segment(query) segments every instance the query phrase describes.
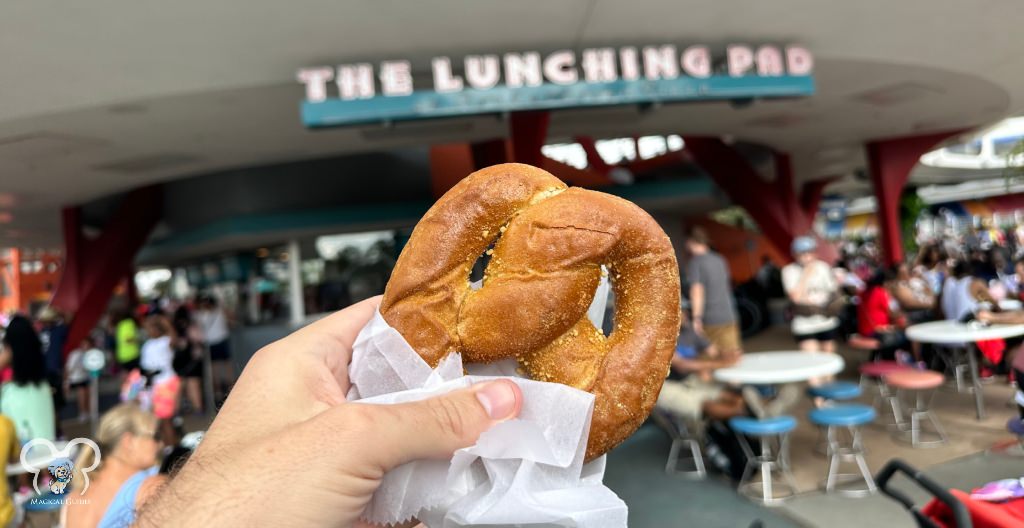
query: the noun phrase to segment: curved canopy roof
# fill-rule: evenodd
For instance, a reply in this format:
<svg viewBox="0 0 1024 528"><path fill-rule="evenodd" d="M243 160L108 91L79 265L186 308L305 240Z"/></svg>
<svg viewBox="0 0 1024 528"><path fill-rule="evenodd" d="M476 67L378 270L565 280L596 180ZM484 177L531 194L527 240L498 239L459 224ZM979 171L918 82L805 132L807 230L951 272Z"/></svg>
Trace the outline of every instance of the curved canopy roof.
<svg viewBox="0 0 1024 528"><path fill-rule="evenodd" d="M425 64L435 55L653 44L800 43L815 53L818 94L807 99L761 102L742 108L723 102L666 105L646 112L630 107L561 111L552 116L552 140L582 134L603 137L655 134L713 134L760 143L792 153L799 179L853 174L865 167L861 145L865 140L986 125L1024 110L1024 74L1019 54L1024 44L1024 11L1015 0L995 0L982 3L866 0L859 2L752 1L588 0L492 2L435 1L429 2L271 2L267 0L96 2L83 3L15 2L5 7L0 25L0 218L0 245L48 245L59 241L59 208L147 184L234 168L439 142L504 135L506 124L489 116L390 127L360 127L311 132L301 126L297 109L304 90L294 77L298 67L399 58ZM853 192L865 184L850 178L835 187Z"/></svg>

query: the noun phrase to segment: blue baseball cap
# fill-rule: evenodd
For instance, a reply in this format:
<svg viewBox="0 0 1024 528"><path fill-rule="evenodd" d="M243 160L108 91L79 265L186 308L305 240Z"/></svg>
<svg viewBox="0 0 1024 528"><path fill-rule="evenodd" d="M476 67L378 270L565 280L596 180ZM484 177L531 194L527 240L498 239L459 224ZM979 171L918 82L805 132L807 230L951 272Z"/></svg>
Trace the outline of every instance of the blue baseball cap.
<svg viewBox="0 0 1024 528"><path fill-rule="evenodd" d="M813 237L807 236L802 236L794 239L791 246L791 251L793 255L796 255L813 252L817 247L817 242Z"/></svg>

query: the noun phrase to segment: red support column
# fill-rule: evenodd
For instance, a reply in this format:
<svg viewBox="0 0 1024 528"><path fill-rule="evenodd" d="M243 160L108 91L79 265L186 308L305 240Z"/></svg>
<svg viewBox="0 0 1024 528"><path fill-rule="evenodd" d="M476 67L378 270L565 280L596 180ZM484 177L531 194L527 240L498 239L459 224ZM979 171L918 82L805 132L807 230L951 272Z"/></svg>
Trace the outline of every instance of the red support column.
<svg viewBox="0 0 1024 528"><path fill-rule="evenodd" d="M62 228L64 240L64 264L58 286L51 300L51 304L66 312L73 313L78 310L79 294L79 287L81 279L81 272L80 267L82 255L89 252L87 246L88 242L81 231L80 211L79 207L67 207L62 212Z"/></svg>
<svg viewBox="0 0 1024 528"><path fill-rule="evenodd" d="M51 302L54 307L67 313L69 317L69 333L65 349L65 354L76 346L93 328L103 314L118 282L132 272L134 256L143 245L162 214L162 193L159 187L151 186L132 191L126 195L118 208L108 220L101 235L93 240L86 240L82 233L79 213L73 207L64 211L65 247L64 273Z"/></svg>
<svg viewBox="0 0 1024 528"><path fill-rule="evenodd" d="M876 198L882 249L887 264L891 265L903 260L903 250L900 230L899 205L899 198L908 180L911 171L918 162L921 155L933 149L940 142L963 131L958 130L933 134L878 140L867 143L866 147L870 173Z"/></svg>
<svg viewBox="0 0 1024 528"><path fill-rule="evenodd" d="M603 174L607 174L611 167L606 163L597 150L595 141L592 137L586 136L579 136L574 138L578 144L582 147L586 155L587 161L588 169L599 172Z"/></svg>
<svg viewBox="0 0 1024 528"><path fill-rule="evenodd" d="M546 141L550 117L550 113L546 111L513 112L510 117L510 131L512 143L512 161L540 167L543 156L541 150Z"/></svg>
<svg viewBox="0 0 1024 528"><path fill-rule="evenodd" d="M471 144L471 149L473 161L476 170L510 161L508 151L507 141L504 139L494 139Z"/></svg>
<svg viewBox="0 0 1024 528"><path fill-rule="evenodd" d="M813 220L815 214L816 215L826 186L838 178L832 177L805 182L802 187L799 199L801 207L805 215Z"/></svg>
<svg viewBox="0 0 1024 528"><path fill-rule="evenodd" d="M752 216L767 239L780 254L789 256L792 239L809 233L815 211L808 213L798 203L792 184L793 180L789 156L780 153L776 155L775 162L777 181L771 182L764 180L742 155L717 138L697 137L685 137L685 149L696 164L700 166L734 203L742 207Z"/></svg>

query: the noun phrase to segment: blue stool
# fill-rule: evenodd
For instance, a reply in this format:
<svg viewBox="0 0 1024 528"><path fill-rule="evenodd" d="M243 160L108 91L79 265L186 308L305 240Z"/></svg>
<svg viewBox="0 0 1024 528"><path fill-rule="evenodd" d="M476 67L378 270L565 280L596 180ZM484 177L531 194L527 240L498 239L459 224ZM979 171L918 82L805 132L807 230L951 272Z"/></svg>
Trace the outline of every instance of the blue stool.
<svg viewBox="0 0 1024 528"><path fill-rule="evenodd" d="M815 398L819 397L826 400L835 401L842 401L855 399L861 396L862 390L858 384L850 382L837 381L814 387L808 387L808 395Z"/></svg>
<svg viewBox="0 0 1024 528"><path fill-rule="evenodd" d="M807 392L808 396L812 398L821 398L830 402L853 400L860 397L862 393L861 384L849 382L837 381L822 385L808 387ZM827 455L828 446L825 431L823 427L819 427L819 432L815 450L818 454Z"/></svg>
<svg viewBox="0 0 1024 528"><path fill-rule="evenodd" d="M860 404L843 404L812 410L809 414L810 422L825 428L828 445L827 455L831 458L825 484L825 493L837 493L854 496L863 496L875 493L876 485L864 459L864 451L861 436L860 427L873 421L877 417L874 407ZM844 461L857 463L859 473L839 473L840 467ZM846 484L851 482L863 482L864 487L838 487L839 484ZM848 433L847 438L841 439L844 429Z"/></svg>
<svg viewBox="0 0 1024 528"><path fill-rule="evenodd" d="M770 506L776 505L785 499L796 494L797 490L788 462L788 434L796 427L797 421L789 415L762 419L739 417L730 419L729 424L738 437L741 446L747 458L747 463L737 489L741 494ZM782 487L787 491L779 495L773 485L773 471L778 471L783 480ZM755 455L747 437L758 438L761 447L759 455ZM753 480L754 471L759 469L761 476L760 482ZM760 497L756 492L755 487L761 487ZM772 451L773 442L777 447L776 452Z"/></svg>

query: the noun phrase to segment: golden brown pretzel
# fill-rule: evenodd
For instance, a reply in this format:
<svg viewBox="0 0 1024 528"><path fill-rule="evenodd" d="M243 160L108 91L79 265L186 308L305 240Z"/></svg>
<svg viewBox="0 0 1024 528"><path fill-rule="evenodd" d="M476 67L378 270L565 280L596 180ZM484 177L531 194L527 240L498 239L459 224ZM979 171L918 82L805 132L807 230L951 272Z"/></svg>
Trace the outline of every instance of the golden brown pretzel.
<svg viewBox="0 0 1024 528"><path fill-rule="evenodd" d="M381 305L381 314L432 367L450 352L461 352L466 363L516 358L532 379L562 383L593 393L596 399L586 456L588 461L612 449L635 431L650 412L668 370L680 325L680 290L678 266L670 240L652 217L631 202L599 192L569 187L542 169L520 164L502 164L474 172L442 196L417 224L393 271ZM601 265L608 267L616 300L614 330L607 338L587 319L587 311L601 276ZM473 264L497 238L481 289L471 291L468 278Z"/></svg>

